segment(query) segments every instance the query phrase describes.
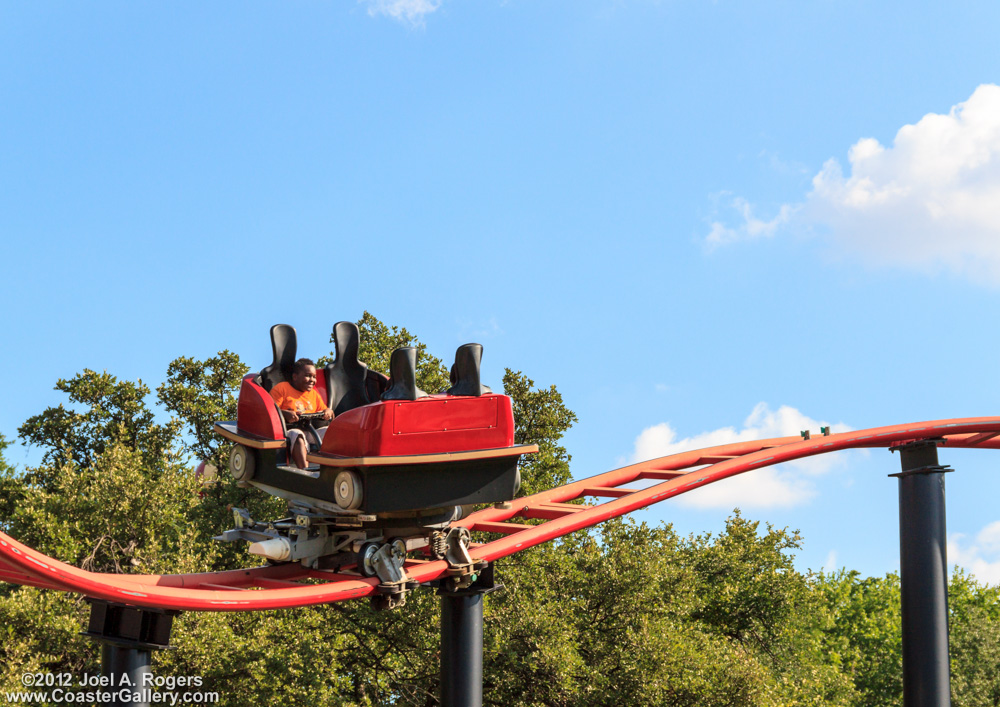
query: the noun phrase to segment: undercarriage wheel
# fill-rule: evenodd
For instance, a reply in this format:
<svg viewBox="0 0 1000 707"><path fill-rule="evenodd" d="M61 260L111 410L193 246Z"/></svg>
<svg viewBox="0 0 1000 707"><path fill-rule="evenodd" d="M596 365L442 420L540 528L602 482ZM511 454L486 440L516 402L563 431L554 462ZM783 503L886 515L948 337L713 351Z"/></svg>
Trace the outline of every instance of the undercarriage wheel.
<svg viewBox="0 0 1000 707"><path fill-rule="evenodd" d="M405 559L407 552L406 542L401 538L395 538L390 541L393 557L397 559Z"/></svg>
<svg viewBox="0 0 1000 707"><path fill-rule="evenodd" d="M252 452L248 448L243 445L237 444L232 449L229 460L229 467L232 475L237 482L246 482L253 478L255 470L255 458Z"/></svg>
<svg viewBox="0 0 1000 707"><path fill-rule="evenodd" d="M374 558L379 549L378 543L366 543L361 548L357 554L357 569L363 576L370 577L376 576L377 572L374 561Z"/></svg>
<svg viewBox="0 0 1000 707"><path fill-rule="evenodd" d="M344 470L336 475L334 485L334 494L337 505L346 510L354 510L360 507L363 497L361 477L356 472Z"/></svg>

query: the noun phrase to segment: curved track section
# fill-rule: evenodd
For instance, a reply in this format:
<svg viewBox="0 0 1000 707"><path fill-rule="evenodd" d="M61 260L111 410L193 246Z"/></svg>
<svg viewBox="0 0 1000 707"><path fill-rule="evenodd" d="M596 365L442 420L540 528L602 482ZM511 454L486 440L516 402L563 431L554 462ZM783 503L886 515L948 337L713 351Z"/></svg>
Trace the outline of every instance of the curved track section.
<svg viewBox="0 0 1000 707"><path fill-rule="evenodd" d="M1000 449L1000 416L933 421L877 428L813 438L788 437L737 443L677 454L625 467L514 501L508 509L489 508L473 514L456 524L499 538L473 545L472 557L492 561L721 480L748 471L814 455L856 448L890 448L910 441L940 438L947 447ZM179 575L125 575L88 572L42 555L0 532L0 581L60 590L133 605L180 610L215 611L268 610L350 600L373 594L379 580L346 573L308 570L294 563L223 572ZM445 561L409 559L405 567L409 577L424 583L447 575ZM651 481L659 482L642 489L628 489L628 485ZM571 503L580 499L595 499L592 505Z"/></svg>

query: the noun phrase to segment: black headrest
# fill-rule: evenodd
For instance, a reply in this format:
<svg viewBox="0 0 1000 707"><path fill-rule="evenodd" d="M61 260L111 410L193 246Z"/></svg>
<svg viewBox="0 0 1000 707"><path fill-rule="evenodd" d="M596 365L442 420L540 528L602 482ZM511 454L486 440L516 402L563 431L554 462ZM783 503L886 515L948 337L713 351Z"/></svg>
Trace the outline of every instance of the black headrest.
<svg viewBox="0 0 1000 707"><path fill-rule="evenodd" d="M343 321L335 324L333 328L333 337L336 359L325 367L328 398L328 404L337 415L370 402L366 384L369 372L366 364L358 360L360 337L358 328L354 323Z"/></svg>
<svg viewBox="0 0 1000 707"><path fill-rule="evenodd" d="M261 370L260 374L262 386L269 391L280 382L290 382L292 377L292 370L296 357L297 342L295 329L289 325L278 324L271 327L270 333L273 353L273 363Z"/></svg>
<svg viewBox="0 0 1000 707"><path fill-rule="evenodd" d="M428 396L426 392L418 388L416 384L416 357L417 351L415 347L401 347L393 351L390 358L390 375L388 387L381 396L381 400L414 400Z"/></svg>
<svg viewBox="0 0 1000 707"><path fill-rule="evenodd" d="M480 367L483 349L482 345L475 343L469 343L459 347L456 352L455 361L450 372L450 380L453 386L446 391L448 395L463 396L478 396L491 393L491 389L481 384L480 375Z"/></svg>

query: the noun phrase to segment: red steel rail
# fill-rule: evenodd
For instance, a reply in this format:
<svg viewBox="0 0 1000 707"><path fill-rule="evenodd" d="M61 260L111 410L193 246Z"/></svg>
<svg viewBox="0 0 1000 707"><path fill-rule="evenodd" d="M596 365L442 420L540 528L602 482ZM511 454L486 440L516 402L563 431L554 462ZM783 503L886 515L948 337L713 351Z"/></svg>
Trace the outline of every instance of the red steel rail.
<svg viewBox="0 0 1000 707"><path fill-rule="evenodd" d="M456 523L473 531L501 534L501 538L472 547L473 558L492 561L581 529L586 528L723 479L760 468L815 455L856 448L891 447L912 440L942 438L948 447L1000 449L1000 416L932 421L876 428L813 438L788 437L736 443L687 452L635 464L513 501L507 509L484 509ZM0 581L72 592L104 600L165 609L208 611L245 611L287 608L357 599L374 593L379 580L354 574L312 570L293 563L222 572L175 575L126 575L88 572L40 554L0 532ZM409 577L422 583L441 578L448 573L445 561L408 559L405 566ZM626 485L647 480L660 481L646 489L630 489ZM593 505L568 503L582 498L607 499ZM517 523L517 519L542 519L541 523Z"/></svg>

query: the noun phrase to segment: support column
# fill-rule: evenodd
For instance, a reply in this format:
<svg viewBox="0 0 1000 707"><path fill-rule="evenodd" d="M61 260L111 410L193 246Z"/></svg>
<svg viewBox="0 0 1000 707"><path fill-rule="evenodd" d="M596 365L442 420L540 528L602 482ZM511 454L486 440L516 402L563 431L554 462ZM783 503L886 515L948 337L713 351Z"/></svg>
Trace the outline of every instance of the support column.
<svg viewBox="0 0 1000 707"><path fill-rule="evenodd" d="M945 486L944 473L952 470L938 463L937 440L923 440L897 447L892 451L899 451L902 471L892 475L899 478L900 545L903 679L903 707L950 707L950 678L948 622Z"/></svg>
<svg viewBox="0 0 1000 707"><path fill-rule="evenodd" d="M88 598L92 608L88 628L83 634L93 638L102 644L102 676L109 678L107 689L116 695L128 695L129 699L108 703L118 707L149 707L148 696L152 693L143 675L151 675L151 651L169 648L169 639L173 617L180 612L137 607Z"/></svg>
<svg viewBox="0 0 1000 707"><path fill-rule="evenodd" d="M481 707L483 675L482 669L483 651L483 596L501 587L494 583L493 564L490 564L467 589L448 590L443 582L439 592L442 607L441 628L441 646L440 687L441 707Z"/></svg>

